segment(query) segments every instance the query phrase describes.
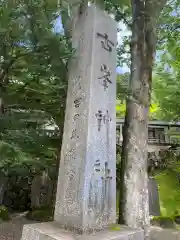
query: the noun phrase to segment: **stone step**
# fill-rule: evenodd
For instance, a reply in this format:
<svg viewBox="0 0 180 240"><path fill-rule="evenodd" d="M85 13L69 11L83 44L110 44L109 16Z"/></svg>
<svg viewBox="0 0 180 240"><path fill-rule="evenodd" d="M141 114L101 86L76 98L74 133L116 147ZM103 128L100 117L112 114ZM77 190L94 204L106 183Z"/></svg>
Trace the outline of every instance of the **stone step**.
<svg viewBox="0 0 180 240"><path fill-rule="evenodd" d="M49 223L45 223L29 224L24 226L21 240L73 240L100 240L98 239L107 240L144 240L144 231L142 230L135 230L129 229L125 227L122 227L122 230L111 230L105 230L101 232L96 232L98 233L80 235L70 232L66 230L60 229L58 223L54 222L47 222Z"/></svg>

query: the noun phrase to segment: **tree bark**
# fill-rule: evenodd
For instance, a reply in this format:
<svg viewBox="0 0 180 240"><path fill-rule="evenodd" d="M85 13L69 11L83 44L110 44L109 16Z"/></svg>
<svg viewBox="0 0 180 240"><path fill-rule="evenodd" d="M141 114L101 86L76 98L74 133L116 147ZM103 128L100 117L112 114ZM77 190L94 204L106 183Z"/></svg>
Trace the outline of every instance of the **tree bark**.
<svg viewBox="0 0 180 240"><path fill-rule="evenodd" d="M131 43L131 72L129 90L127 101L127 106L123 136L123 144L121 168L121 176L120 217L119 221L133 228L138 228L149 224L148 208L147 175L146 167L147 151L147 133L148 111L148 92L150 87L148 79L146 75L145 66L145 32L144 2L140 0L134 0L132 4L133 10L132 42Z"/></svg>
<svg viewBox="0 0 180 240"><path fill-rule="evenodd" d="M133 228L143 228L145 231L145 239L148 239L149 219L149 210L148 187L147 162L147 157L148 151L147 147L148 133L148 117L150 101L152 78L152 69L155 51L156 41L156 26L158 17L165 3L165 0L160 1L150 0L143 1L141 0L132 0L133 19L131 47L131 71L129 88L127 100L127 105L125 121L123 133L123 143L121 167L121 184L120 191L119 214L119 222L127 225Z"/></svg>
<svg viewBox="0 0 180 240"><path fill-rule="evenodd" d="M61 13L62 18L62 22L65 34L66 37L70 39L72 38L74 29L75 29L75 26L79 17L84 11L88 5L88 0L67 0L64 2L62 1L61 5L60 3L60 8L66 10Z"/></svg>

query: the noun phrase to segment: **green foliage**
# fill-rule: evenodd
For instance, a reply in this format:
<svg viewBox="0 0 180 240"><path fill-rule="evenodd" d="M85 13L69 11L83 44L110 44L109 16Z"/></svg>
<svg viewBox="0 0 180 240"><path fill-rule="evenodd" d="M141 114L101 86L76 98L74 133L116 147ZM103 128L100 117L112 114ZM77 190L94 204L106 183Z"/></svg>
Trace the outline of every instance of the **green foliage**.
<svg viewBox="0 0 180 240"><path fill-rule="evenodd" d="M161 212L162 216L172 216L174 215L176 211L180 212L180 193L179 182L177 176L177 175L174 171L170 170L166 170L156 175L156 179L158 183L159 188L159 192L160 202Z"/></svg>
<svg viewBox="0 0 180 240"><path fill-rule="evenodd" d="M156 99L161 111L159 116L161 119L177 121L180 119L180 91L179 93L180 85L180 33L179 29L180 23L180 18L178 17L179 7L179 1L175 0L171 5L169 4L165 7L160 19L160 23L158 31L158 37L159 37L157 49L159 50L159 58L156 65L155 70L156 74L154 78L153 87Z"/></svg>
<svg viewBox="0 0 180 240"><path fill-rule="evenodd" d="M117 87L117 94L116 98L117 96L116 109L116 114L117 118L123 118L125 116L126 106L125 100L126 100L128 85L129 79L129 75L128 73L126 74L117 75L116 85Z"/></svg>
<svg viewBox="0 0 180 240"><path fill-rule="evenodd" d="M10 220L10 216L8 210L5 206L1 205L3 206L0 206L0 219L4 220L2 221L6 221Z"/></svg>
<svg viewBox="0 0 180 240"><path fill-rule="evenodd" d="M0 51L0 97L3 102L0 113L0 150L1 154L0 161L0 168L6 175L23 165L29 169L29 171L36 169L38 171L42 169L50 168L54 166L56 161L57 149L59 148L60 136L63 127L65 103L67 87L66 75L67 71L67 62L72 55L72 51L69 41L66 37L53 31L54 26L54 22L57 18L56 10L57 8L57 1L51 1L37 0L28 2L26 1L15 1L9 0L1 2L0 7L0 38L1 42ZM46 130L45 126L54 124L54 131Z"/></svg>
<svg viewBox="0 0 180 240"><path fill-rule="evenodd" d="M129 74L130 73L126 73L122 75L117 75L117 83L116 81L117 89L117 93L116 110L116 114L117 118L123 118L125 117L126 109L126 98L128 94L129 75ZM155 120L160 118L160 112L161 110L159 105L156 99L155 100L155 96L152 97L152 102L150 108L150 112L149 116L151 120ZM153 94L154 96L154 93Z"/></svg>

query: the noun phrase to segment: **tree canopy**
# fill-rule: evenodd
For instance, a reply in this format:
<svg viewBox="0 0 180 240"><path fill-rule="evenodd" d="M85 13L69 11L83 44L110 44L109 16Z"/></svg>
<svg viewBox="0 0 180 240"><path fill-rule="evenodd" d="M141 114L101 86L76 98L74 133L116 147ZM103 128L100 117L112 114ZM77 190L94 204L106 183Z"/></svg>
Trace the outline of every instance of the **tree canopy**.
<svg viewBox="0 0 180 240"><path fill-rule="evenodd" d="M48 161L51 160L49 166L55 158L60 139L59 133L63 127L64 112L67 86L66 74L67 72L67 61L72 54L72 50L69 43L65 36L54 31L54 25L58 15L56 12L57 8L56 2L50 1L10 1L1 2L0 9L0 37L1 41L0 54L1 58L0 67L0 92L1 102L0 125L1 141L0 145L1 157L1 170L7 165L6 171L11 166L24 163L29 163L46 168ZM54 125L54 133L49 133L50 131L45 129L45 125Z"/></svg>

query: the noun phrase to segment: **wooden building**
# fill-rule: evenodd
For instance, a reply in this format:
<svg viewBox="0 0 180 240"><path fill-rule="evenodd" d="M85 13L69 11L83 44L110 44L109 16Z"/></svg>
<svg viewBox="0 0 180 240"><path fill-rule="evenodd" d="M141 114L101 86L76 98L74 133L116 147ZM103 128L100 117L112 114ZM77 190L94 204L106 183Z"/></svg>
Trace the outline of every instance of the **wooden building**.
<svg viewBox="0 0 180 240"><path fill-rule="evenodd" d="M153 152L164 149L173 148L180 146L180 122L176 123L161 121L149 121L148 130L148 150L149 152ZM124 119L117 119L116 124L116 133L117 141L116 139L117 145L121 146L123 138L122 133L124 123Z"/></svg>

